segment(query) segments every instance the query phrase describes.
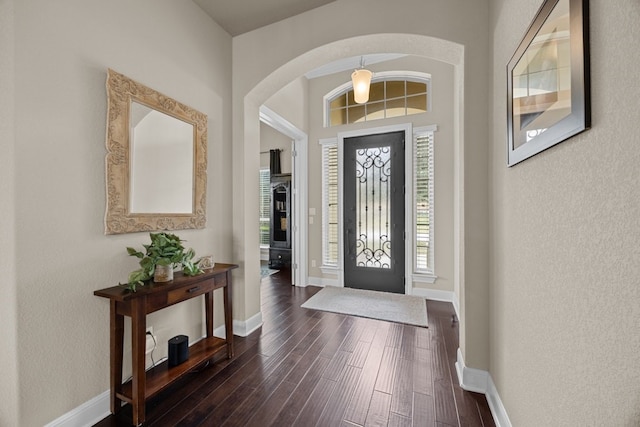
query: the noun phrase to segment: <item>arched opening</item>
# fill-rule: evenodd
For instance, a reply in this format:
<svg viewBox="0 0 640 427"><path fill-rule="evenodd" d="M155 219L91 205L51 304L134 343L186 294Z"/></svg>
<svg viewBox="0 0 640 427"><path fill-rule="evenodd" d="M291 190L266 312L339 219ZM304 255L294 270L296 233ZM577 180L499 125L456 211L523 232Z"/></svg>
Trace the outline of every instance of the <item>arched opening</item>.
<svg viewBox="0 0 640 427"><path fill-rule="evenodd" d="M234 143L234 180L240 187L242 199L234 208L234 219L240 222L234 226L238 239L242 240L236 248L236 258L242 261L242 268L239 273L237 296L240 300L238 317L246 319L245 331L249 332L261 323L259 293L259 252L253 244L253 235L258 236L258 216L244 215L244 212L257 212L257 171L259 148L256 144L259 134L259 109L277 91L296 78L329 62L356 55L388 52L426 57L452 65L454 77L453 121L454 125L454 225L454 293L457 297L453 304L460 314L461 336L464 337L464 307L458 307L457 300L464 304L464 243L464 149L463 145L464 135L464 47L452 42L427 36L400 34L379 34L346 39L315 48L283 64L261 80L243 96L242 111L238 111L238 119L242 123L236 123L235 129L240 131ZM306 192L302 187L301 196Z"/></svg>

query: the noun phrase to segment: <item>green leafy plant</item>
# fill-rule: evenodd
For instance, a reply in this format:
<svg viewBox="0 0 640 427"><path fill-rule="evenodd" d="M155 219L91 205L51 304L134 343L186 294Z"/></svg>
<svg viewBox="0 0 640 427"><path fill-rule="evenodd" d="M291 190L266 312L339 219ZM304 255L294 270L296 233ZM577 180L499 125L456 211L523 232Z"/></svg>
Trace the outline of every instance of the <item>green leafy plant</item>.
<svg viewBox="0 0 640 427"><path fill-rule="evenodd" d="M126 287L135 293L137 286L144 286L145 282L153 277L156 265L177 267L181 267L184 274L188 276L193 276L203 272L198 265L200 260L194 262L195 252L192 248L186 249L182 243L183 241L176 235L162 232L164 233L150 233L151 244L143 244L145 251L144 253L131 247L127 247L127 251L130 256L134 256L140 259L139 264L141 268L130 273Z"/></svg>

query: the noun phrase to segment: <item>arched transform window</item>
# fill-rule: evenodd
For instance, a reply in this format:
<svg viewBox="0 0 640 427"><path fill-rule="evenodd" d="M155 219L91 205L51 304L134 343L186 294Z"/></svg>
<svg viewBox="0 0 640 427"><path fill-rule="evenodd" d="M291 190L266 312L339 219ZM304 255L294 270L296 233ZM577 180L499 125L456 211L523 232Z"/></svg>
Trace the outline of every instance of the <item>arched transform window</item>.
<svg viewBox="0 0 640 427"><path fill-rule="evenodd" d="M375 120L380 119L423 113L429 111L430 75L425 73L405 72L382 72L375 73L371 83L369 101L363 105L355 103L351 82L346 83L335 89L324 97L325 105L325 127L329 127Z"/></svg>

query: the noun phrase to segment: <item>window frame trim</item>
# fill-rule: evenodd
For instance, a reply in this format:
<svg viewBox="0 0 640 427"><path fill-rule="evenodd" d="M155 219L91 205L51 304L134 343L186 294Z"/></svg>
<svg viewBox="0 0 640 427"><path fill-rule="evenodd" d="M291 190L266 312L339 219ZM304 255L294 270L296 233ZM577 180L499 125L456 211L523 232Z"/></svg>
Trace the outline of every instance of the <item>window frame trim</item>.
<svg viewBox="0 0 640 427"><path fill-rule="evenodd" d="M435 167L434 154L429 158L429 187L428 191L429 203L429 253L427 263L429 268L417 270L417 238L416 209L415 186L416 182L415 167L416 157L415 153L416 147L416 140L421 135L428 134L432 134L432 154L435 150L435 133L438 129L437 125L430 125L413 128L412 141L412 150L410 166L411 170L410 174L412 183L411 188L411 196L412 200L411 213L411 222L412 226L410 243L409 248L411 251L411 270L412 280L416 282L429 283L434 283L437 278L435 271L435 241L434 237L435 225Z"/></svg>
<svg viewBox="0 0 640 427"><path fill-rule="evenodd" d="M328 251L326 247L328 240L329 225L328 204L328 194L326 186L326 174L323 173L322 182L322 262L320 268L324 270L333 271L337 271L339 268L339 262L340 252L339 248L341 241L339 231L337 236L338 252L337 258L335 264L331 264L327 263L326 255ZM322 151L321 168L324 173L325 167L325 147L333 146L338 150L338 138L335 137L319 139L319 143ZM336 166L338 169L337 173L340 174L339 166L339 158L337 164ZM340 180L339 178L337 191L339 192ZM337 153L338 159L339 157L339 152Z"/></svg>

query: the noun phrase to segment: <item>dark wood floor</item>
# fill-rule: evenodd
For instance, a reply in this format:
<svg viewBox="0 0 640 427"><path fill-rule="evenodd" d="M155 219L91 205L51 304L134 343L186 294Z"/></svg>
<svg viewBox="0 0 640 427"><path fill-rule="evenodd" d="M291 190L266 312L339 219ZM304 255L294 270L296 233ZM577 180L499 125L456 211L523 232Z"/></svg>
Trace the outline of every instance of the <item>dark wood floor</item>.
<svg viewBox="0 0 640 427"><path fill-rule="evenodd" d="M300 288L290 286L290 276L284 271L263 279L261 288L263 327L245 338L235 337L235 357L231 360L220 358L148 401L146 426L279 426L495 426L484 395L463 391L457 384L454 365L458 343L458 326L452 320L452 304L427 300L429 329L305 309L299 306L321 288L314 287ZM101 427L130 425L131 409L126 407L118 417L110 416L95 425Z"/></svg>

